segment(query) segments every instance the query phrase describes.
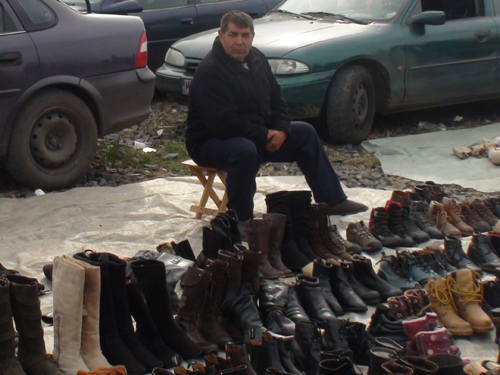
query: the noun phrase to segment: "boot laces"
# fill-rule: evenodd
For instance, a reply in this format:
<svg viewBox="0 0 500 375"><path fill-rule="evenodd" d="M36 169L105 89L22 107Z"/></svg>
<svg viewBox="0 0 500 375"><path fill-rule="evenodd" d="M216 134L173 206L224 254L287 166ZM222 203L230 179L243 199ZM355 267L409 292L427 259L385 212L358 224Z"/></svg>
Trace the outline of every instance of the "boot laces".
<svg viewBox="0 0 500 375"><path fill-rule="evenodd" d="M419 269L425 273L432 273L430 268L427 264L423 258L419 253L414 253L416 254L411 254L412 258L413 258L414 262L413 264L417 266Z"/></svg>
<svg viewBox="0 0 500 375"><path fill-rule="evenodd" d="M391 267L395 274L403 279L407 280L411 280L411 276L406 266L404 259L398 255L392 260L392 261L386 258L386 260L390 263Z"/></svg>
<svg viewBox="0 0 500 375"><path fill-rule="evenodd" d="M481 282L477 282L480 278L479 274L473 271L473 290L468 290L460 288L456 280L452 277L447 277L447 288L457 294L458 294L460 302L465 304L474 303L480 303L483 299L483 287Z"/></svg>
<svg viewBox="0 0 500 375"><path fill-rule="evenodd" d="M431 302L429 306L434 307L441 305L456 310L456 307L449 288L448 284L444 290L439 290L436 285L433 281L429 281L426 287L426 290L429 290L428 294Z"/></svg>

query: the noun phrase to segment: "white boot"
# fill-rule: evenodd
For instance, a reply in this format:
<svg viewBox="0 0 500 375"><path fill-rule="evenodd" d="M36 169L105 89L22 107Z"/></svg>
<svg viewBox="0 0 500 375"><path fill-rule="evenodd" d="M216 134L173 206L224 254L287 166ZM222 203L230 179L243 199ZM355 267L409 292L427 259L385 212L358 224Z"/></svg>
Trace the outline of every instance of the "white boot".
<svg viewBox="0 0 500 375"><path fill-rule="evenodd" d="M54 258L53 275L53 308L54 330L54 348L53 353L56 362L61 370L65 373L72 375L77 375L78 370L89 371L80 354L82 323L83 301L83 295L85 280L85 269L74 262L67 255Z"/></svg>
<svg viewBox="0 0 500 375"><path fill-rule="evenodd" d="M72 259L77 264L81 266L85 269L85 285L83 293L83 314L81 338L81 356L89 369L94 370L100 368L108 368L112 367L103 355L100 346L99 323L101 283L100 272L100 267L92 265L83 261Z"/></svg>

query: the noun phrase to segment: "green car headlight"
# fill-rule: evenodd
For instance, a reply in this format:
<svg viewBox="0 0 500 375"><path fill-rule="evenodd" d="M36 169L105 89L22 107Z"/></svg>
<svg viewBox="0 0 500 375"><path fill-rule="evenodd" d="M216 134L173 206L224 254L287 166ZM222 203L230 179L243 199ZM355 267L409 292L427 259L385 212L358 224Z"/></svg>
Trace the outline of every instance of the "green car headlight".
<svg viewBox="0 0 500 375"><path fill-rule="evenodd" d="M293 60L281 59L269 59L268 61L271 67L273 74L278 75L285 75L300 74L309 72L309 66L301 62Z"/></svg>
<svg viewBox="0 0 500 375"><path fill-rule="evenodd" d="M180 51L170 48L167 52L165 59L165 62L170 65L180 67L184 67L185 65L185 58L183 54Z"/></svg>

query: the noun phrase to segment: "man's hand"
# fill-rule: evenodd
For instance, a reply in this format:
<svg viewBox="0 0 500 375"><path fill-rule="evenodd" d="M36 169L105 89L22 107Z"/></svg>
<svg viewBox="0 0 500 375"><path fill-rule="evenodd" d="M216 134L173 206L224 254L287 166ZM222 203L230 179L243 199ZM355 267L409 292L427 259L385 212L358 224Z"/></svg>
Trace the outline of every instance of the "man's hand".
<svg viewBox="0 0 500 375"><path fill-rule="evenodd" d="M270 129L268 132L267 142L266 147L265 147L267 151L272 152L278 151L287 137L286 133L280 130L274 130Z"/></svg>

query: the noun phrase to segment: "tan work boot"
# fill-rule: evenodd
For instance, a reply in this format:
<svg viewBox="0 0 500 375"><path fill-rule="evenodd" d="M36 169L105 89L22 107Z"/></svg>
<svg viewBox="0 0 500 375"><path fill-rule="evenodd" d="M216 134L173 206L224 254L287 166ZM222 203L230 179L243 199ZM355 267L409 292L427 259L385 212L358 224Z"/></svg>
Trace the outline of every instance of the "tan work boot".
<svg viewBox="0 0 500 375"><path fill-rule="evenodd" d="M431 201L430 208L429 212L432 217L437 228L446 236L455 236L460 237L462 236L462 232L452 224L451 219L444 207L444 205L435 201Z"/></svg>
<svg viewBox="0 0 500 375"><path fill-rule="evenodd" d="M483 291L481 282L478 275L469 269L460 269L449 274L447 278L447 283L452 294L457 313L465 320L470 323L473 330L478 333L484 333L493 330L494 326L490 318L482 309L480 305L482 300Z"/></svg>
<svg viewBox="0 0 500 375"><path fill-rule="evenodd" d="M443 205L447 213L451 220L451 223L458 229L459 229L463 236L471 236L474 232L474 228L473 228L465 222L465 218L462 212L461 213L461 208L459 204L454 199L445 197L443 199Z"/></svg>
<svg viewBox="0 0 500 375"><path fill-rule="evenodd" d="M428 282L425 288L429 296L432 310L436 313L441 324L451 333L458 336L469 336L473 334L473 330L470 324L466 321L458 316L455 310L453 297L452 297L451 292L447 285L447 278L439 277Z"/></svg>

